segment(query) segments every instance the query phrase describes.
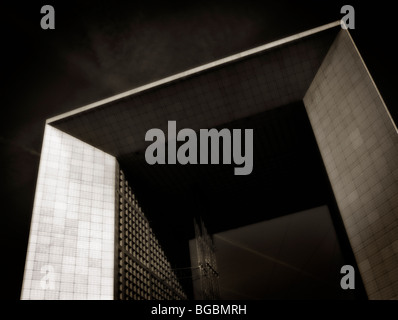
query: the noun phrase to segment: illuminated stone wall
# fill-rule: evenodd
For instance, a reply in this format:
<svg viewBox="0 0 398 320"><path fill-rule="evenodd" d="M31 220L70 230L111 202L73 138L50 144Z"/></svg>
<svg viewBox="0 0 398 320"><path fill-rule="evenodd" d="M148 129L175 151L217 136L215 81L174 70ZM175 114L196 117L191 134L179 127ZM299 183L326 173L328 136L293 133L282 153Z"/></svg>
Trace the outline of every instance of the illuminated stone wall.
<svg viewBox="0 0 398 320"><path fill-rule="evenodd" d="M315 78L305 96L304 101L316 138L358 265L369 299L398 299L398 134L381 97L347 31L341 30L322 64Z"/></svg>
<svg viewBox="0 0 398 320"><path fill-rule="evenodd" d="M113 299L114 291L114 250L115 200L115 181L116 159L109 155L59 130L47 125L45 129L30 232L21 299Z"/></svg>

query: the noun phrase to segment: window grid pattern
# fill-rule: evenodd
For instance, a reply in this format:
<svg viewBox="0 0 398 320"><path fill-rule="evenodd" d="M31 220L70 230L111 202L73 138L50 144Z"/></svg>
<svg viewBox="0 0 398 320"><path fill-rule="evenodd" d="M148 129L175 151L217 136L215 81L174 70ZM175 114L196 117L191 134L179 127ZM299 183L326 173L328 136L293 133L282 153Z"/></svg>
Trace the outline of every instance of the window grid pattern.
<svg viewBox="0 0 398 320"><path fill-rule="evenodd" d="M114 193L116 159L109 155L47 124L45 131L36 190L21 299L68 299L112 299L114 279L114 214L115 192Z"/></svg>
<svg viewBox="0 0 398 320"><path fill-rule="evenodd" d="M347 232L367 292L370 299L398 299L398 136L380 96L351 40L347 31L341 30L325 59L305 96L304 101Z"/></svg>
<svg viewBox="0 0 398 320"><path fill-rule="evenodd" d="M123 171L119 170L116 184L118 207L118 236L116 244L118 267L118 272L116 278L117 283L115 287L115 298L122 300L181 300L187 298L173 270L151 228L127 180Z"/></svg>

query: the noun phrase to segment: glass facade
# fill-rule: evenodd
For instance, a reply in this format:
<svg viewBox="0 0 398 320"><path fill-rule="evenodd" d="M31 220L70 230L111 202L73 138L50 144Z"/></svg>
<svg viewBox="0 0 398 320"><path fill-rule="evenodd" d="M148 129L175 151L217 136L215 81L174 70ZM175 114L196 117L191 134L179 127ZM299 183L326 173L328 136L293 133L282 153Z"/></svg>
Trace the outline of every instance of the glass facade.
<svg viewBox="0 0 398 320"><path fill-rule="evenodd" d="M46 125L43 143L33 211L21 299L113 299L114 289L114 233L115 181L116 159L109 155L49 125Z"/></svg>
<svg viewBox="0 0 398 320"><path fill-rule="evenodd" d="M118 275L117 273L116 299L125 300L176 300L187 299L168 260L153 232L146 217L139 206L131 187L129 184L123 171L119 169L117 192L119 200L118 237L116 242L118 255Z"/></svg>

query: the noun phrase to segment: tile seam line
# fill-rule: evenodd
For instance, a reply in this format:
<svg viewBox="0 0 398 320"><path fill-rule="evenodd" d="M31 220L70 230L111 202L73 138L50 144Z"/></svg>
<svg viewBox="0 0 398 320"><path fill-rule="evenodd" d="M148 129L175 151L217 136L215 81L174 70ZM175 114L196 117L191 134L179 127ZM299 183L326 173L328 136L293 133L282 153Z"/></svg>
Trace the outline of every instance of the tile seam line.
<svg viewBox="0 0 398 320"><path fill-rule="evenodd" d="M357 47L348 29L345 29L352 44L356 52L360 59L362 64L365 69L367 74L376 90L377 94L381 101L388 116L390 120L391 121L396 133L398 134L398 130L397 126L394 121L381 94L369 70L366 65L366 64Z"/></svg>
<svg viewBox="0 0 398 320"><path fill-rule="evenodd" d="M269 50L288 43L338 26L341 22L338 20L306 31L300 32L290 36L262 45L215 61L187 70L150 83L112 96L90 104L72 110L50 118L46 120L46 124L49 124L59 120L64 119L77 114L94 109L94 108L108 104L147 90L190 76L197 74L203 71L211 69L228 63L233 62L245 57Z"/></svg>

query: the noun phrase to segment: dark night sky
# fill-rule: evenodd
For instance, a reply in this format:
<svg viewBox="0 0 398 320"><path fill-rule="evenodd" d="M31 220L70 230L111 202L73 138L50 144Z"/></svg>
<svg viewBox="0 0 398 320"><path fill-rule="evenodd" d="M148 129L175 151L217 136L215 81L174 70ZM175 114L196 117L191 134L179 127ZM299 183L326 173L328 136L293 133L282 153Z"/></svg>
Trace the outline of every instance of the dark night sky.
<svg viewBox="0 0 398 320"><path fill-rule="evenodd" d="M19 299L43 131L45 120L52 116L199 65L305 30L340 19L340 8L346 2L340 1L205 1L183 5L167 1L160 2L147 1L141 2L99 1L82 3L75 1L31 1L27 3L2 4L1 95L1 132L2 208L3 218L0 227L3 283L1 293L3 299ZM396 34L394 11L391 2L381 1L370 3L350 1L356 10L356 28L351 33L393 117L397 122L398 112L393 74L396 67L394 41L387 41ZM42 30L40 26L40 7L46 4L54 5L56 13L56 30Z"/></svg>

